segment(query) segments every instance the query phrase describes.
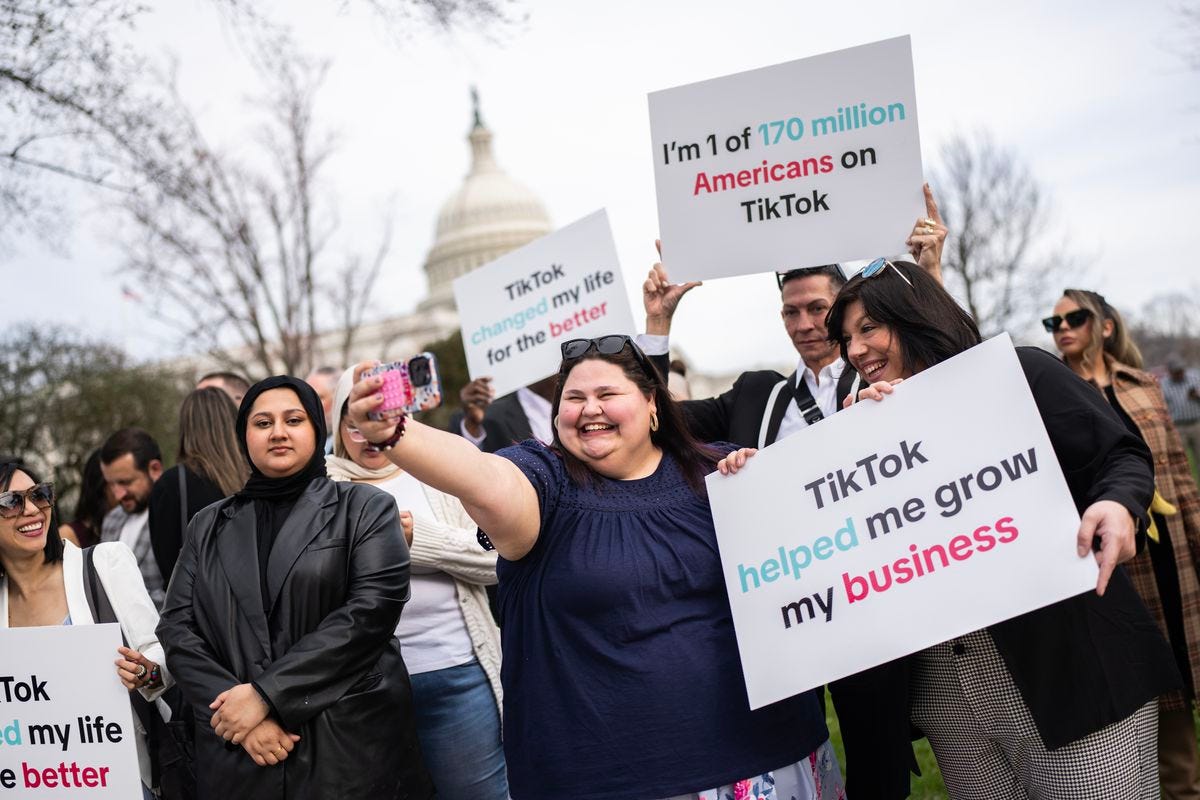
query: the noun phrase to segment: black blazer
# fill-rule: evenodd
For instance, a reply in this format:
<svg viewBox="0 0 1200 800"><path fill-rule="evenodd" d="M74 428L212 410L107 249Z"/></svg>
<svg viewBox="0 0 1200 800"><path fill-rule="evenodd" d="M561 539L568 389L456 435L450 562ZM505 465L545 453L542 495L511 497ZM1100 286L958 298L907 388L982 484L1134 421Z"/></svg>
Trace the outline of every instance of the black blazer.
<svg viewBox="0 0 1200 800"><path fill-rule="evenodd" d="M1126 717L1152 699L1181 685L1172 652L1122 568L1117 568L1103 598L1090 591L992 626L988 630L1030 709L1046 748L1054 750ZM1153 488L1152 457L1142 441L1129 432L1102 395L1048 353L1036 348L1017 348L1018 356L1078 511L1099 500L1115 500L1129 510L1143 533ZM914 765L909 724L909 658L904 658L833 683L831 689L846 747L849 796L860 798L906 798L909 793L909 769ZM1073 539L1074 530L1062 535Z"/></svg>
<svg viewBox="0 0 1200 800"><path fill-rule="evenodd" d="M532 432L528 418L520 404L516 393L513 392L498 398L488 406L483 424L486 436L480 448L485 452L493 453L499 450L532 437ZM449 432L462 435L463 412L459 410L452 415L448 428Z"/></svg>
<svg viewBox="0 0 1200 800"><path fill-rule="evenodd" d="M798 376L795 371L785 379L780 373L769 370L742 373L731 389L714 398L683 401L682 405L690 431L702 442L725 441L744 447L758 447L763 417L769 401L772 405L765 438L765 446L774 443L789 403L795 402L792 391ZM651 361L665 376L669 361L667 355L650 356ZM850 381L839 381L837 397L838 409L848 392ZM771 397L776 385L786 380L786 384L775 396L773 402ZM854 372L848 365L844 374L849 378Z"/></svg>
<svg viewBox="0 0 1200 800"><path fill-rule="evenodd" d="M273 543L267 573L270 607L264 610L257 551L254 504L233 497L205 508L192 520L170 585L157 633L166 651L168 666L194 710L198 788L200 798L320 798L343 797L414 798L432 796L416 742L410 683L393 633L409 593L409 557L393 498L372 486L315 479L297 502ZM229 746L210 729L208 705L220 691L251 681L268 697L274 718L287 730L303 737L282 766L259 768L240 747Z"/></svg>

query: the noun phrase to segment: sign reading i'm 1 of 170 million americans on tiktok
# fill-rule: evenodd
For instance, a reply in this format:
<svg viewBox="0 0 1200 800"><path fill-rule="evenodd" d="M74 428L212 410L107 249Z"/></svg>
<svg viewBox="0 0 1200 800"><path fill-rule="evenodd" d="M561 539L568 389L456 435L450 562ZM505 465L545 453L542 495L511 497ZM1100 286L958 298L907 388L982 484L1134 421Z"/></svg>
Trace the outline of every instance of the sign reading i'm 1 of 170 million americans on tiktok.
<svg viewBox="0 0 1200 800"><path fill-rule="evenodd" d="M657 92L648 95L663 259L674 281L694 280L804 267L901 253L913 220L923 215L922 172L910 39L906 36Z"/></svg>

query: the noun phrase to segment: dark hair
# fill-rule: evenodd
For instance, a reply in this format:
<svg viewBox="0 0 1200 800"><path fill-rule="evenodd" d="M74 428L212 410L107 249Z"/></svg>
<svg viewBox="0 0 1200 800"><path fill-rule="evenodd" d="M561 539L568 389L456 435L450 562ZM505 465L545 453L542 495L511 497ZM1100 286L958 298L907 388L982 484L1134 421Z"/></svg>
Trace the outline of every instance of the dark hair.
<svg viewBox="0 0 1200 800"><path fill-rule="evenodd" d="M150 434L142 429L134 427L121 429L109 436L100 449L101 464L108 465L128 453L133 455L136 468L147 473L150 462L154 460L162 461L162 455L158 444Z"/></svg>
<svg viewBox="0 0 1200 800"><path fill-rule="evenodd" d="M888 326L898 337L904 368L912 374L947 359L981 342L982 338L975 322L940 284L920 267L910 262L900 261L892 264L912 282L911 286L894 270L888 267L870 277L856 276L850 279L837 295L826 317L826 324L829 338L840 346L842 358L846 360L848 338L843 331L846 309L852 302L861 301L865 312L875 323Z"/></svg>
<svg viewBox="0 0 1200 800"><path fill-rule="evenodd" d="M835 263L813 267L799 268L776 273L777 282L780 292L788 281L795 279L817 276L825 276L829 278L831 288L835 293L847 283L847 278L840 264Z"/></svg>
<svg viewBox="0 0 1200 800"><path fill-rule="evenodd" d="M669 372L676 373L685 378L687 374L687 368L685 363L680 359L672 359L669 364Z"/></svg>
<svg viewBox="0 0 1200 800"><path fill-rule="evenodd" d="M564 360L560 366L556 391L552 404L551 419L557 420L565 381L573 368L586 360L601 360L619 366L627 378L634 383L644 396L655 398L659 426L657 431L650 432L651 442L677 461L688 484L698 496L707 496L704 478L724 455L722 451L701 442L694 437L687 427L681 406L671 396L664 378L653 367L645 370L632 349L635 345L629 342L618 354L602 354L594 348L577 358ZM594 478L594 472L582 461L566 450L558 436L557 425L553 425L553 450L563 458L568 476L577 485L589 484Z"/></svg>
<svg viewBox="0 0 1200 800"><path fill-rule="evenodd" d="M208 380L220 380L227 385L243 394L248 390L251 384L248 379L239 374L228 371L217 371L208 373L200 377L196 382L198 384Z"/></svg>
<svg viewBox="0 0 1200 800"><path fill-rule="evenodd" d="M60 525L57 504L53 503L51 507L50 523L46 535L46 543L44 549L44 563L53 563L63 560L63 543L58 531ZM36 484L41 483L40 477L20 460L0 462L0 492L8 491L14 474L19 471L24 473ZM0 578L4 575L3 563L0 563Z"/></svg>
<svg viewBox="0 0 1200 800"><path fill-rule="evenodd" d="M109 510L107 504L107 485L101 470L100 449L95 449L88 457L82 469L82 478L74 514L74 522L82 524L92 531L96 539L99 538L102 520Z"/></svg>

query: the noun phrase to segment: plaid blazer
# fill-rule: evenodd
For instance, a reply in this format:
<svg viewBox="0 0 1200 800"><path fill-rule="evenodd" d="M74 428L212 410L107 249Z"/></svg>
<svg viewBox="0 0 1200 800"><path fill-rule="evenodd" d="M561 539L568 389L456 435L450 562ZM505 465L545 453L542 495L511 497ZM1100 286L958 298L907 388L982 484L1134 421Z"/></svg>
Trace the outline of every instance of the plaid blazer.
<svg viewBox="0 0 1200 800"><path fill-rule="evenodd" d="M1112 375L1114 393L1120 406L1132 419L1153 456L1156 487L1159 493L1179 510L1176 515L1165 517L1179 582L1184 632L1192 686L1200 691L1200 578L1196 572L1200 560L1200 495L1192 475L1181 438L1172 420L1156 376L1110 360L1108 366ZM1161 599L1148 549L1144 550L1124 565L1135 587L1166 637L1167 632ZM1188 706L1182 692L1177 690L1160 698L1160 707L1166 710L1185 710Z"/></svg>

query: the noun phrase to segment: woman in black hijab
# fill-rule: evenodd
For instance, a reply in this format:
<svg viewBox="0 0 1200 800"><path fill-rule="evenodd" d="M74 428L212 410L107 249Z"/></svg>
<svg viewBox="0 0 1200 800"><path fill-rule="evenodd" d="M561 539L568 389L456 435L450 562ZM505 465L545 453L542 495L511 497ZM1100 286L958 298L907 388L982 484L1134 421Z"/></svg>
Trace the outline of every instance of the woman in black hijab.
<svg viewBox="0 0 1200 800"><path fill-rule="evenodd" d="M410 687L393 632L408 596L409 556L392 497L367 485L333 482L326 478L322 448L326 435L321 401L305 382L281 375L256 383L243 398L236 423L239 443L252 471L244 490L201 511L192 519L168 592L158 631L171 669L195 713L197 771L200 798L425 798L433 794L419 757L412 714Z"/></svg>

